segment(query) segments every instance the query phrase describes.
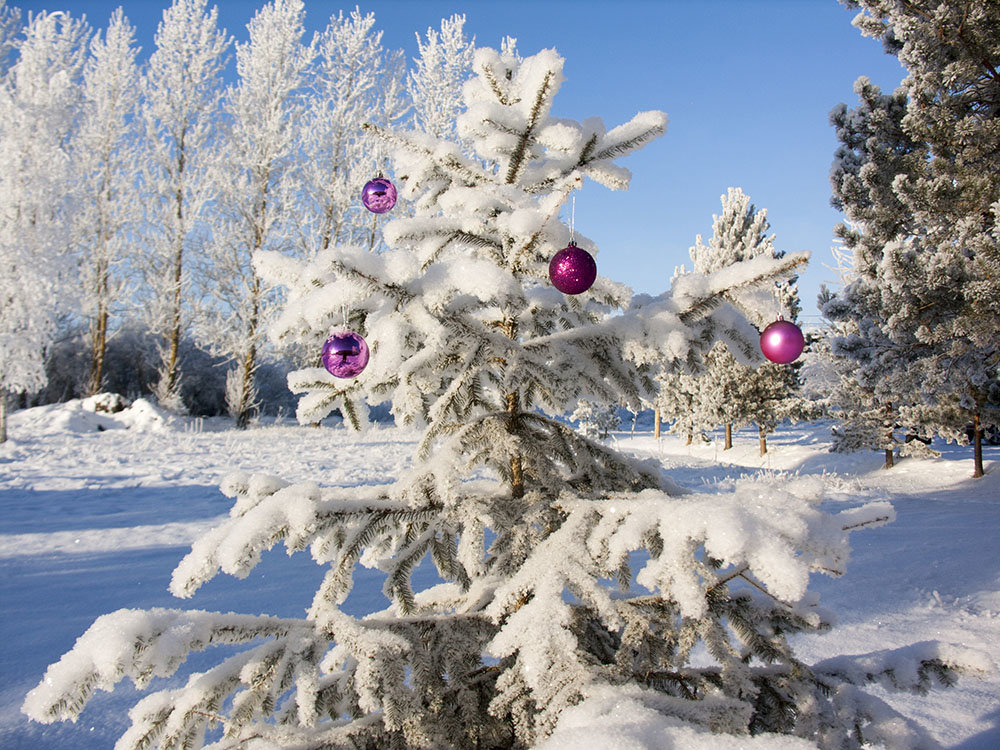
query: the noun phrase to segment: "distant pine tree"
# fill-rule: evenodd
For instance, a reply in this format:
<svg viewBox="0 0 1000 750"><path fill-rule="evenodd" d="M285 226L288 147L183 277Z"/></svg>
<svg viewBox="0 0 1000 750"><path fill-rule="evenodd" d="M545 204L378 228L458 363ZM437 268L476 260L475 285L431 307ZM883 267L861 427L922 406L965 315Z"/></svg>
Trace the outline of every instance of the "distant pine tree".
<svg viewBox="0 0 1000 750"><path fill-rule="evenodd" d="M766 453L766 437L782 420L805 418L808 407L798 395L800 384L797 374L798 365L778 365L757 359L754 365L740 364L728 345L720 342L709 352L705 373L697 378L697 398L691 403L696 410L695 423L712 426L725 425L724 451L732 447L732 428L757 424L761 453ZM781 258L785 254L775 250L766 209L757 209L740 188L730 188L722 198L722 213L713 217L713 235L706 245L700 235L690 251L695 271L704 273L721 270L741 261L759 257ZM794 322L801 311L795 278L773 285L770 293L741 299L741 308L758 328L762 329L779 315ZM756 350L742 353L749 358Z"/></svg>
<svg viewBox="0 0 1000 750"><path fill-rule="evenodd" d="M897 56L908 74L893 94L884 94L865 77L854 85L860 101L852 110L841 104L830 115L840 141L832 174L834 203L850 220L837 230L853 254L856 278L824 306L824 315L852 326L833 346L834 354L855 361L857 380L881 405L911 409L911 418L922 421L922 427L953 439L963 433L954 423L955 408L964 412L964 421L974 428L974 477L982 476L982 426L1000 424L1000 276L1000 196L995 183L1000 163L1000 5L990 0L971 0L962 3L892 2L888 0L859 0L856 24L864 34L882 39L887 51Z"/></svg>

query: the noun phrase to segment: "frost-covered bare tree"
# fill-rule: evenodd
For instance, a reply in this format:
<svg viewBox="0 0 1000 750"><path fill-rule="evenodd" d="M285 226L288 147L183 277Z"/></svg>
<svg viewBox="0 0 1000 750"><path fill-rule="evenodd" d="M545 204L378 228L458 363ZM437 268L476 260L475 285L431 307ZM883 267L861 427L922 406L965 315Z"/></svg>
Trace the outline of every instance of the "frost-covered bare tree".
<svg viewBox="0 0 1000 750"><path fill-rule="evenodd" d="M275 299L274 288L263 281L254 268L252 258L263 249L287 251L294 245L292 228L298 221L298 198L291 180L298 157L295 135L299 132L305 74L314 54L313 46L302 44L304 11L303 0L274 0L260 9L248 24L249 41L236 46L237 83L228 91L224 106L225 130L216 150L216 162L210 182L213 201L213 234L196 266L210 302L199 331L209 349L232 359L234 366L226 376L226 404L239 429L247 426L257 403L255 377L266 336L266 324Z"/></svg>
<svg viewBox="0 0 1000 750"><path fill-rule="evenodd" d="M466 38L464 31L465 15L454 14L449 19L442 19L440 29L427 28L425 40L417 34L419 56L414 61L414 66L407 79L407 89L413 104L413 115L415 128L441 139L456 140L455 121L462 108L462 85L471 76L475 40Z"/></svg>
<svg viewBox="0 0 1000 750"><path fill-rule="evenodd" d="M138 99L138 72L133 30L119 7L112 15L104 33L97 31L90 44L90 53L83 70L81 115L72 150L79 199L75 207L73 231L80 259L82 312L89 324L91 348L87 392L92 395L101 391L111 315L116 304L121 304L126 286L122 265L134 242L140 210L135 180L138 164L136 156L137 143L134 114Z"/></svg>
<svg viewBox="0 0 1000 750"><path fill-rule="evenodd" d="M359 243L374 250L382 247L381 233L375 231L385 220L366 211L360 204L359 198L363 185L384 167L379 157L382 149L362 127L366 122L387 126L397 123L406 110L402 53L383 49L374 14L354 10L345 15L342 11L332 16L316 42L316 56L310 82L309 94L299 130L298 203L299 256L312 257L341 243ZM318 365L319 352L327 330L317 331L300 330L283 340L305 364ZM337 308L337 321L344 314Z"/></svg>
<svg viewBox="0 0 1000 750"><path fill-rule="evenodd" d="M382 32L375 29L375 16L355 10L345 16L343 11L332 17L317 41L317 57L310 94L301 129L301 191L300 219L303 252L308 256L342 242L362 242L371 236L372 218L359 204L360 189L380 168L377 144L361 130L364 122L393 125L405 111L400 53L384 50L381 43Z"/></svg>
<svg viewBox="0 0 1000 750"><path fill-rule="evenodd" d="M884 94L864 77L854 85L860 101L854 109L841 105L830 115L840 141L832 174L834 201L850 222L838 231L854 254L856 279L824 305L824 313L833 320L854 323L854 328L834 344L834 353L856 361L858 381L884 403L921 410L927 427L950 439L962 434L949 417L937 422L931 413L948 414L952 403L973 427L974 477L983 476L982 426L1000 424L1000 337L996 323L1000 314L1000 200L996 178L1000 165L1000 5L990 0L965 0L954 2L863 0L847 4L861 9L854 22L864 34L881 39L887 51L897 56L908 74L894 94Z"/></svg>
<svg viewBox="0 0 1000 750"><path fill-rule="evenodd" d="M206 0L174 0L158 27L142 85L143 167L143 200L147 238L144 299L150 329L162 337L159 379L154 391L163 406L182 412L179 353L181 341L190 328L190 256L202 251L207 240L203 212L211 196L210 168L217 163L212 154L217 141L225 52L230 42L224 30L217 29L217 9L206 10Z"/></svg>
<svg viewBox="0 0 1000 750"><path fill-rule="evenodd" d="M56 330L59 314L70 311L76 298L70 250L74 197L70 145L80 104L80 83L89 31L85 23L64 13L40 13L31 17L18 41L16 60L0 81L0 441L6 440L6 403L9 393L37 390L45 384L44 353Z"/></svg>
<svg viewBox="0 0 1000 750"><path fill-rule="evenodd" d="M18 38L22 27L22 16L19 8L7 6L6 0L0 0L0 76L5 77L10 66L14 55L19 44Z"/></svg>

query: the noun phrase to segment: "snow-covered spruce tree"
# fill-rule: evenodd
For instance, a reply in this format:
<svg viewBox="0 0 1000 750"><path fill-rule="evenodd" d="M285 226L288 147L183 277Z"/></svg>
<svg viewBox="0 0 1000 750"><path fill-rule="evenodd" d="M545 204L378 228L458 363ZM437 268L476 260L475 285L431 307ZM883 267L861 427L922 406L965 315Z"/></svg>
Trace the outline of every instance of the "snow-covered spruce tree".
<svg viewBox="0 0 1000 750"><path fill-rule="evenodd" d="M599 404L587 399L581 399L570 416L571 420L578 422L578 429L585 436L592 439L606 439L611 431L617 429L621 426L621 420L618 413L618 404Z"/></svg>
<svg viewBox="0 0 1000 750"><path fill-rule="evenodd" d="M259 9L248 25L249 41L236 45L237 82L227 93L223 107L225 125L212 175L213 215L212 236L195 266L211 305L200 325L202 339L209 351L229 358L234 365L226 375L226 407L240 429L247 427L257 403L256 375L266 338L268 319L278 298L273 288L257 275L252 263L253 256L265 248L288 252L294 245L296 186L293 177L297 155L296 144L306 71L314 56L314 48L302 43L304 11L303 0L275 0Z"/></svg>
<svg viewBox="0 0 1000 750"><path fill-rule="evenodd" d="M37 391L45 385L44 353L55 334L60 315L72 309L76 299L70 250L70 242L75 193L72 182L73 170L69 154L80 102L79 81L86 53L87 24L66 14L41 12L31 17L17 40L17 59L0 79L0 443L6 440L6 407L9 394ZM3 9L5 34L15 29L16 17ZM3 39L4 46L9 48L15 40Z"/></svg>
<svg viewBox="0 0 1000 750"><path fill-rule="evenodd" d="M307 418L359 393L384 393L399 419L426 423L416 465L395 483L329 490L263 476L230 476L223 489L236 500L230 518L198 541L174 573L171 591L185 597L221 571L242 576L281 540L292 551L308 549L328 572L304 619L169 610L123 611L101 617L28 696L23 710L40 722L77 717L92 693L128 676L144 687L155 676L172 674L191 650L227 642L249 645L179 688L157 691L137 704L118 748L197 746L208 724L223 724L215 748L525 748L551 734L566 708L619 690L686 727L707 732L799 734L833 749L886 740L917 746L920 736L883 703L852 686L872 679L917 689L948 673L958 654L931 644L902 658L887 653L808 666L795 659L784 636L823 624L806 591L810 570L842 571L848 530L890 519L892 510L883 502L831 516L818 509L818 487L807 481L749 481L709 494L687 493L660 473L584 438L543 412L561 412L582 395L637 394L624 349L642 353L657 343L682 357L720 336L754 338L753 329L726 300L740 288L770 284L805 258L756 258L714 274L687 274L669 292L613 318L597 314L626 301L626 289L601 278L583 295L566 298L547 283L547 261L570 237L557 211L584 177L623 189L630 175L613 162L664 133L665 115L648 111L609 131L595 117L582 124L549 115L563 63L551 50L523 59L478 49L458 132L476 145L477 159L463 157L457 145L414 133L381 133L395 148L395 166L419 215L392 221L387 228L390 252L337 247L306 263L263 254L260 267L299 283L285 315L325 320L317 292L357 307L373 353L370 366L351 383L336 383L321 370L300 373L295 381L308 392ZM389 608L358 620L341 611L357 563L384 569ZM428 556L444 581L415 592L411 573Z"/></svg>
<svg viewBox="0 0 1000 750"><path fill-rule="evenodd" d="M137 165L134 121L139 75L135 59L134 30L119 8L112 15L105 33L97 32L90 43L90 55L83 69L81 118L73 141L74 170L79 179L73 231L78 243L75 251L80 255L82 312L89 323L90 365L86 392L92 396L102 389L105 359L113 309L127 296L123 264L138 229L139 203L134 184Z"/></svg>
<svg viewBox="0 0 1000 750"><path fill-rule="evenodd" d="M855 252L858 278L823 308L831 319L856 322L858 331L835 343L834 352L857 360L859 381L885 403L926 404L936 409L956 402L974 428L974 476L982 476L981 426L1000 423L1000 343L996 323L1000 313L1000 200L995 178L1000 165L1000 5L986 0L948 3L865 0L849 4L862 9L854 21L864 34L882 39L888 52L897 55L908 74L895 94L885 96L864 77L855 85L860 101L856 108L837 107L831 116L842 145L838 150L832 174L834 201L856 228L840 230L846 245ZM952 425L933 425L945 437L954 436Z"/></svg>
<svg viewBox="0 0 1000 750"><path fill-rule="evenodd" d="M685 436L688 446L692 443L695 435L704 436L704 432L715 425L706 425L700 422L698 404L700 380L698 376L689 374L683 371L659 371L655 378L656 386L656 394L653 402L662 420L670 423L669 429L672 434Z"/></svg>
<svg viewBox="0 0 1000 750"><path fill-rule="evenodd" d="M757 423L761 453L766 453L766 437L781 420L803 416L803 404L797 393L799 385L795 367L763 362L759 356L753 366L740 363L726 344L718 343L709 353L704 374L699 377L696 421L713 426L721 424L725 426L724 450L732 448L732 428ZM721 196L722 213L713 217L713 234L707 244L698 236L690 252L695 271L704 273L719 270L743 260L758 257L783 257L774 247L774 234L770 235L766 209L757 209L741 188L729 188L726 195ZM795 279L788 279L765 290L758 290L757 296L745 295L741 300L743 310L757 327L762 329L779 314L794 322L800 310ZM745 351L743 357L750 357L753 352Z"/></svg>
<svg viewBox="0 0 1000 750"><path fill-rule="evenodd" d="M813 354L824 360L831 380L822 404L823 411L838 421L832 428L831 452L881 451L885 455L883 469L894 468L896 452L928 455L932 453L921 441L907 443L903 436L899 401L881 401L873 387L866 386L857 377L858 363L851 357L833 355L833 342L839 346L858 330L858 323L849 320L838 322L828 320L826 334L822 342L813 348ZM831 249L838 262L837 268L841 289L858 279L853 269L854 257L840 245ZM823 285L818 300L819 309L824 310L835 295Z"/></svg>
<svg viewBox="0 0 1000 750"><path fill-rule="evenodd" d="M144 131L142 161L142 194L147 229L143 295L148 327L161 337L161 362L154 392L162 406L177 411L185 410L181 394L180 348L184 337L190 332L191 300L190 256L200 251L207 238L203 210L211 198L209 172L213 164L212 153L217 135L225 52L230 42L225 31L217 29L217 9L206 10L207 0L175 0L165 11L154 38L155 48L148 61L142 85L142 104L140 115Z"/></svg>

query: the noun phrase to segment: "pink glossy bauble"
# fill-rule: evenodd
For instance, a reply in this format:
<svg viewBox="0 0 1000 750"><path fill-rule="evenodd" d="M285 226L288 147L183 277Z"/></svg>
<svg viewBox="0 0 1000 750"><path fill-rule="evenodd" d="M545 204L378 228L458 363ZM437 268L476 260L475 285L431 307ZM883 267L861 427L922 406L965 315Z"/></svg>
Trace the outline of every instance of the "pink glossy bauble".
<svg viewBox="0 0 1000 750"><path fill-rule="evenodd" d="M368 210L378 214L384 213L393 208L397 199L397 191L391 181L385 178L379 177L367 182L362 191L362 203Z"/></svg>
<svg viewBox="0 0 1000 750"><path fill-rule="evenodd" d="M796 324L780 319L766 326L760 336L761 351L768 360L780 364L787 364L792 362L800 356L804 347L804 337L800 328Z"/></svg>
<svg viewBox="0 0 1000 750"><path fill-rule="evenodd" d="M369 360L369 349L364 339L358 334L348 330L335 333L328 338L322 349L322 362L327 371L339 378L350 378L354 377L364 370Z"/></svg>
<svg viewBox="0 0 1000 750"><path fill-rule="evenodd" d="M570 245L557 252L550 261L549 268L549 274L551 282L557 289L565 294L579 294L589 289L597 278L597 268L595 259L585 250L570 243Z"/></svg>

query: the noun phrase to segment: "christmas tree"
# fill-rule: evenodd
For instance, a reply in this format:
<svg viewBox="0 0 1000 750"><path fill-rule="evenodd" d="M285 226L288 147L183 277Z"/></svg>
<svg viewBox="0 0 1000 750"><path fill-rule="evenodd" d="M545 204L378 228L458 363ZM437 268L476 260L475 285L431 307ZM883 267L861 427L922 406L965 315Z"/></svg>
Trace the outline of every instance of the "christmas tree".
<svg viewBox="0 0 1000 750"><path fill-rule="evenodd" d="M210 724L224 731L212 747L522 748L551 736L565 710L619 692L681 726L704 732L796 734L831 747L859 746L862 741L919 737L887 705L851 685L875 679L915 689L948 672L949 655L932 645L910 653L847 658L809 667L794 658L786 635L824 626L824 617L806 591L810 571L842 572L849 530L890 520L892 509L880 502L832 516L818 509L820 486L808 480L749 480L700 494L678 487L656 464L640 463L581 436L556 417L581 398L638 400L646 383L639 369L661 357L696 362L719 336L750 346L757 334L733 302L741 290L769 285L805 260L802 255L741 261L717 273L680 275L669 292L630 306L627 289L600 277L586 293L564 296L548 283L548 260L573 238L582 249L596 249L559 220L560 208L586 177L614 188L626 188L630 175L614 162L664 133L666 118L648 111L609 131L597 118L579 123L550 115L564 62L551 50L521 60L509 44L501 51L478 49L457 132L477 149L475 159L427 134L376 131L394 150L395 178L415 213L385 226L386 253L337 246L305 262L262 254L260 272L291 287L277 332L347 323L371 343L371 364L353 380L338 380L321 368L299 372L292 380L305 393L299 417L310 421L338 406L364 423L362 398L390 400L397 422L424 426L416 464L405 476L386 485L323 489L263 476L232 476L222 490L235 499L230 519L198 540L174 573L171 590L183 598L220 572L243 577L275 545L310 553L328 571L304 619L177 610L123 611L101 617L28 697L23 710L40 722L76 717L92 693L129 677L141 686L175 671L190 651L225 642L248 645L180 688L154 692L136 705L119 748L198 746ZM341 611L358 563L385 571L386 610L356 619ZM433 561L442 582L415 591L413 571L425 557Z"/></svg>

